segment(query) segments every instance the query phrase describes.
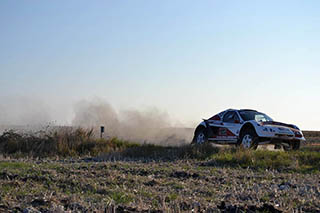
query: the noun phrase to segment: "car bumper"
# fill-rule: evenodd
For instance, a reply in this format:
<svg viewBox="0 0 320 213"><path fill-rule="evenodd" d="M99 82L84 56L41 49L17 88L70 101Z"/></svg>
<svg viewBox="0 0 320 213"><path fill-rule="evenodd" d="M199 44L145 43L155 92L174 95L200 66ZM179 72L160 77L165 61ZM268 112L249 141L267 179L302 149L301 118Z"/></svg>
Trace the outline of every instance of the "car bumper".
<svg viewBox="0 0 320 213"><path fill-rule="evenodd" d="M258 136L261 138L268 138L269 140L278 141L278 140L283 141L306 141L301 131L293 130L288 128L278 127L263 127L257 131Z"/></svg>
<svg viewBox="0 0 320 213"><path fill-rule="evenodd" d="M273 137L260 137L259 140L259 144L274 144L291 143L299 143L304 142L306 141L304 137L299 138L295 137L283 136L275 136Z"/></svg>

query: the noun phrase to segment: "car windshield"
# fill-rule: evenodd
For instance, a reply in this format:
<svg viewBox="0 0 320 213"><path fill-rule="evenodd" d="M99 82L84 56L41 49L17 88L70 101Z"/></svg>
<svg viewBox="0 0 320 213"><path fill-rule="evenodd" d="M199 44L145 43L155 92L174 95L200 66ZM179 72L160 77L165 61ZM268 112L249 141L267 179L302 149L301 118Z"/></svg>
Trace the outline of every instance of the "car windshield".
<svg viewBox="0 0 320 213"><path fill-rule="evenodd" d="M273 120L273 119L266 115L266 114L255 111L243 110L244 111L239 111L239 113L244 121L254 120L258 122L274 121Z"/></svg>

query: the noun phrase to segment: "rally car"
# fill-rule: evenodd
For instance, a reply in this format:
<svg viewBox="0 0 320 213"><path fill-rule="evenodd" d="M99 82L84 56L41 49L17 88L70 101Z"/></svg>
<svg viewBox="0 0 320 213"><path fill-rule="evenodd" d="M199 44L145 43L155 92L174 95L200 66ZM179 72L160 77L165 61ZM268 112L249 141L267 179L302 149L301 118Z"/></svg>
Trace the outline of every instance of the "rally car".
<svg viewBox="0 0 320 213"><path fill-rule="evenodd" d="M232 144L237 145L245 149L256 149L258 145L267 144L274 144L276 149L282 147L286 150L296 150L300 148L300 144L305 141L302 131L297 126L274 121L268 116L265 114L255 110L245 109L238 110L232 109L228 109L208 119L204 119L197 127L195 131L192 143L193 144L199 145L211 142L218 144Z"/></svg>

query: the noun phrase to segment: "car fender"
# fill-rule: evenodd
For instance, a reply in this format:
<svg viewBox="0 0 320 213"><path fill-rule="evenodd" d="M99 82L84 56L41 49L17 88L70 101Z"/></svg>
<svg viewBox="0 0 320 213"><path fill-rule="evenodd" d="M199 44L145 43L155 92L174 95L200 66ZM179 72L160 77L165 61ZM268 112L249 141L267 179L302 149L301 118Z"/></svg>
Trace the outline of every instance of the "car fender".
<svg viewBox="0 0 320 213"><path fill-rule="evenodd" d="M194 143L196 139L196 135L199 130L199 129L203 128L207 129L207 126L205 121L204 121L200 123L196 128L194 132L194 135L192 140Z"/></svg>
<svg viewBox="0 0 320 213"><path fill-rule="evenodd" d="M207 125L205 121L202 121L196 128L194 132L195 135L199 129L202 128L207 128Z"/></svg>
<svg viewBox="0 0 320 213"><path fill-rule="evenodd" d="M203 127L207 128L207 123L204 121L203 121L197 126L199 127Z"/></svg>
<svg viewBox="0 0 320 213"><path fill-rule="evenodd" d="M257 121L252 120L245 123L250 123L251 127L253 127L258 137L274 137L277 132L277 131L274 127L273 129L272 127L273 131L269 131L270 128L268 128L265 126L258 123Z"/></svg>
<svg viewBox="0 0 320 213"><path fill-rule="evenodd" d="M244 122L240 129L239 136L239 140L241 137L242 132L246 130L247 128L251 128L251 129L255 130L255 131L259 137L259 134L257 132L259 126L257 125L260 125L256 123L258 122L252 121L251 120L249 121Z"/></svg>

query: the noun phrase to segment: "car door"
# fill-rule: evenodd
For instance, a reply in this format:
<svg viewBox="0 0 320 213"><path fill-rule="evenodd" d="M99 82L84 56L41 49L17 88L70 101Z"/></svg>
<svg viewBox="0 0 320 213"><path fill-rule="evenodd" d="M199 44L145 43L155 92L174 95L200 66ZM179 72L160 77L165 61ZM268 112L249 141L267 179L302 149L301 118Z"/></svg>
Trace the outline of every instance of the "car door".
<svg viewBox="0 0 320 213"><path fill-rule="evenodd" d="M234 111L228 111L223 117L223 123L224 129L221 129L221 138L225 138L225 140L232 141L237 141L240 128L241 128L240 119L236 112Z"/></svg>

